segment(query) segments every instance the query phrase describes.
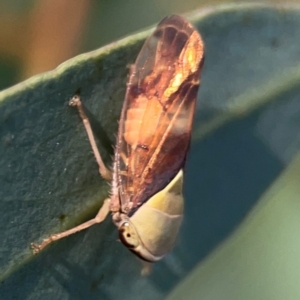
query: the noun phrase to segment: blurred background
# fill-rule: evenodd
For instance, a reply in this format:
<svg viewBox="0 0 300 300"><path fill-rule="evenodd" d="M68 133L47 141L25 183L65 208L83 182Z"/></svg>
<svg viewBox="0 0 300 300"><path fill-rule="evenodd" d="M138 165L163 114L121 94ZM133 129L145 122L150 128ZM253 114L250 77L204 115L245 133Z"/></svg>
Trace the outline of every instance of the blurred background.
<svg viewBox="0 0 300 300"><path fill-rule="evenodd" d="M51 70L64 61L80 53L90 51L159 22L163 17L172 13L181 14L203 6L229 2L224 0L125 0L37 0L0 0L0 91L36 74ZM283 1L273 0L268 2L285 2Z"/></svg>

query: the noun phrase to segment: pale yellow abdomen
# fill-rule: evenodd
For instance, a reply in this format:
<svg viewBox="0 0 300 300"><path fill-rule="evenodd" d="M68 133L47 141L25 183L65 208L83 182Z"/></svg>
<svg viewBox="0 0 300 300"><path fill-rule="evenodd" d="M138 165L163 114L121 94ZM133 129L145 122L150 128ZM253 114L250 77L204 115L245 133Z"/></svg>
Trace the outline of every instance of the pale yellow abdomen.
<svg viewBox="0 0 300 300"><path fill-rule="evenodd" d="M130 222L135 228L145 248L155 257L161 257L171 251L175 243L183 217L184 201L182 193L183 173L181 169L176 176L164 189L153 196L136 211L134 215L130 218Z"/></svg>

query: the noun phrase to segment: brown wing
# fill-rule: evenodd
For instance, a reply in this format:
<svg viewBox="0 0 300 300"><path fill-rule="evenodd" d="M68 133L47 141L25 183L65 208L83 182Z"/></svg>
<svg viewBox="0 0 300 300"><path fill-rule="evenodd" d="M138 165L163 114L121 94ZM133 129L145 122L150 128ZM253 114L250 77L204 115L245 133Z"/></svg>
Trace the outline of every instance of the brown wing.
<svg viewBox="0 0 300 300"><path fill-rule="evenodd" d="M191 131L199 82L199 78L204 55L204 48L202 40L198 33L190 23L181 17L175 15L170 17L163 19L151 36L147 39L138 56L134 65L132 66L119 127L115 158L115 183L118 187L122 210L130 215L151 196L166 186L184 165L188 148L190 143Z"/></svg>

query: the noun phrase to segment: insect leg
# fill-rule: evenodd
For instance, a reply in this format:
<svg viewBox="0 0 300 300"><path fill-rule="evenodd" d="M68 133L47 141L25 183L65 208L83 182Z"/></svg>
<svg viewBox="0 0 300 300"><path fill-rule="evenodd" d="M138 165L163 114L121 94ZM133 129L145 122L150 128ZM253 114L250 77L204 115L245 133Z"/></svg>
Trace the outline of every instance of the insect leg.
<svg viewBox="0 0 300 300"><path fill-rule="evenodd" d="M151 274L153 265L152 263L148 262L145 261L140 259L141 264L142 262L142 266L141 275L143 276L147 276Z"/></svg>
<svg viewBox="0 0 300 300"><path fill-rule="evenodd" d="M97 162L99 166L99 171L102 177L108 181L112 181L112 174L110 170L106 167L102 159L96 144L92 129L88 118L84 111L80 98L78 95L76 95L72 97L72 98L69 102L70 107L71 106L76 106L79 112L79 114L82 120L86 130L92 149Z"/></svg>
<svg viewBox="0 0 300 300"><path fill-rule="evenodd" d="M124 152L120 152L120 156L126 167L128 167L128 159Z"/></svg>
<svg viewBox="0 0 300 300"><path fill-rule="evenodd" d="M110 200L111 199L106 199L103 204L96 216L96 217L75 227L65 231L56 234L52 234L49 238L42 240L44 241L40 244L31 243L31 247L33 251L34 255L38 253L46 247L46 246L55 241L63 238L70 235L82 230L90 227L95 224L100 223L105 219L110 210L109 208Z"/></svg>

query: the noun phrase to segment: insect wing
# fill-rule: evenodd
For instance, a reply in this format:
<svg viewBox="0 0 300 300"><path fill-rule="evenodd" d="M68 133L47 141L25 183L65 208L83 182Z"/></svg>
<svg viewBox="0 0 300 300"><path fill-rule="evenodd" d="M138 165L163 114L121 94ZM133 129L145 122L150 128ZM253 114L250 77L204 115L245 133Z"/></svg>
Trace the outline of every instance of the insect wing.
<svg viewBox="0 0 300 300"><path fill-rule="evenodd" d="M174 15L161 21L161 22L153 33L146 41L140 52L134 65L132 66L120 121L115 159L115 180L118 187L122 210L132 215L137 208L169 183L184 165L190 142L192 125L199 83L199 79L204 55L204 49L201 37L191 24L180 16Z"/></svg>

